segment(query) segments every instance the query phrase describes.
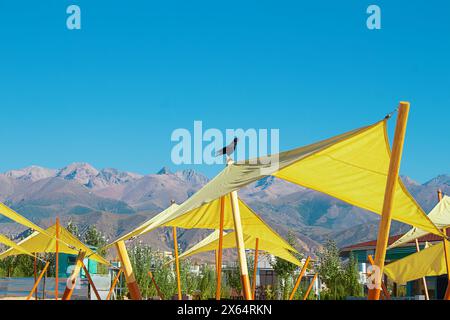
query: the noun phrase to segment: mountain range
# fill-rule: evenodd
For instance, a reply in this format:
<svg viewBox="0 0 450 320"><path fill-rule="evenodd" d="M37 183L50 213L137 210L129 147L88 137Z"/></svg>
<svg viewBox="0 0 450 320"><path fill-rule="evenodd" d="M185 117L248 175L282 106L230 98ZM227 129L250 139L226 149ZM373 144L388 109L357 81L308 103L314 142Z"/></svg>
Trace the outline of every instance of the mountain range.
<svg viewBox="0 0 450 320"><path fill-rule="evenodd" d="M172 172L167 166L154 174L143 175L109 168L99 170L87 163L73 163L61 169L50 169L36 166L0 173L0 200L39 225L46 227L54 223L56 216L60 216L63 226L70 220L79 225L82 229L94 224L110 240L130 230L169 206L172 199L180 204L208 182L208 178L197 171L187 170ZM379 217L374 214L352 206L328 196L273 177L267 177L239 191L239 196L251 207L270 225L284 237L291 230L298 240L298 250L314 254L327 239L333 239L341 246L363 241L375 239ZM406 186L426 212L432 209L437 201L436 191L439 187L446 194L450 194L450 175L442 174L421 185L408 177L402 177ZM143 236L141 240L159 249L170 250L172 243L170 231L163 228ZM209 232L206 230L179 230L179 243L184 250L201 239ZM0 218L0 232L14 236L24 230L20 225L12 223L5 218ZM392 223L392 234L403 232L409 227L399 223Z"/></svg>

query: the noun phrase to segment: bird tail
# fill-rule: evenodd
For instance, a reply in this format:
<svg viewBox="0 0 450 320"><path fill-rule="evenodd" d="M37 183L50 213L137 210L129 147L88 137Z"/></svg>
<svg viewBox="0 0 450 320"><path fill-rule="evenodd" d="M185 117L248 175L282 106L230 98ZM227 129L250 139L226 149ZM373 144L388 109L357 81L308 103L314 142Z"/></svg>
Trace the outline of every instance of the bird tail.
<svg viewBox="0 0 450 320"><path fill-rule="evenodd" d="M224 154L224 149L221 149L216 152L216 157Z"/></svg>

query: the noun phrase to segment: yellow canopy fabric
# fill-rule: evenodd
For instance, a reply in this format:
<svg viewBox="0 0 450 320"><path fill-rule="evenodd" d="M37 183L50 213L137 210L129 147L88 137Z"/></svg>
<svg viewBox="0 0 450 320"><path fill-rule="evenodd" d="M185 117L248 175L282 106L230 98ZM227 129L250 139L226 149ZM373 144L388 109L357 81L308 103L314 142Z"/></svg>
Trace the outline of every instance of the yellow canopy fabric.
<svg viewBox="0 0 450 320"><path fill-rule="evenodd" d="M450 227L450 197L444 196L440 202L432 209L428 215L429 219L440 229ZM396 247L402 244L407 243L423 236L430 233L426 231L416 227L411 229L395 242L389 246L389 249Z"/></svg>
<svg viewBox="0 0 450 320"><path fill-rule="evenodd" d="M218 249L219 237L219 230L216 230L201 241L180 255L179 258L182 259L199 253L216 250ZM264 251L299 266L301 265L300 261L292 255L289 251L284 248L265 240L259 240L258 245L259 250ZM224 231L223 242L223 249L236 248L236 237L235 232L225 233ZM248 235L244 235L245 249L255 249L256 237Z"/></svg>
<svg viewBox="0 0 450 320"><path fill-rule="evenodd" d="M56 230L55 225L52 225L44 231L52 237L49 237L44 234L37 231L33 232L30 236L18 243L19 247L20 246L28 252L35 253L54 253L56 250ZM62 226L60 226L59 229L59 247L59 252L64 253L77 255L80 250L85 251L88 257L102 264L109 265L109 262L99 255L94 252ZM0 259L10 256L21 254L24 253L15 248L11 248L0 254Z"/></svg>
<svg viewBox="0 0 450 320"><path fill-rule="evenodd" d="M248 160L243 163L234 163L229 165L220 173L200 190L178 207L172 215L163 224L171 219L180 218L193 210L212 202L219 198L267 176L272 175L299 185L310 188L329 195L353 205L381 215L383 205L390 158L390 147L387 136L387 120L383 120L372 125L357 129L317 143L275 155ZM399 178L395 190L392 214L393 219L422 229L438 235L443 235L427 216L407 190Z"/></svg>
<svg viewBox="0 0 450 320"><path fill-rule="evenodd" d="M181 216L175 216L176 213L180 206L173 205L164 211L135 229L126 235L121 237L108 245L108 247L120 240L125 240L138 235L146 233L163 226L178 227L186 229L198 228L209 229L220 229L220 221L221 199L217 199L208 203ZM243 201L239 199L239 204L243 233L247 235L270 241L283 248L296 252L294 248L282 238L255 213ZM230 195L224 195L224 229L234 229L234 222L232 214L231 201Z"/></svg>
<svg viewBox="0 0 450 320"><path fill-rule="evenodd" d="M7 246L12 248L23 254L28 254L26 255L34 256L33 254L29 252L25 249L18 245L14 242L5 236L0 234L0 243L2 243Z"/></svg>
<svg viewBox="0 0 450 320"><path fill-rule="evenodd" d="M45 230L44 230L24 217L13 210L4 204L0 202L0 214L14 221L27 227L45 234Z"/></svg>
<svg viewBox="0 0 450 320"><path fill-rule="evenodd" d="M436 276L448 273L447 272L444 252L442 241L425 249L389 264L384 267L384 273L395 282L401 284L427 276ZM445 240L449 245L449 241Z"/></svg>

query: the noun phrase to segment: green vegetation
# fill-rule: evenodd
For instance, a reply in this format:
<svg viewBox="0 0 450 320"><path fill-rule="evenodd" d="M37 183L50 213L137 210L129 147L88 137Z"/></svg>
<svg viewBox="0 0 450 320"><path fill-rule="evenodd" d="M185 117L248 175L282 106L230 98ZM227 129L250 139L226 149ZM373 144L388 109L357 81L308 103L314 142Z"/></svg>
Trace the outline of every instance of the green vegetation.
<svg viewBox="0 0 450 320"><path fill-rule="evenodd" d="M357 262L353 255L350 258L344 265L339 256L339 251L335 242L331 240L328 240L325 245L323 250L318 254L319 258L319 275L321 279L326 285L326 289L321 291L321 299L330 299L337 300L344 299L349 296L359 297L363 295L363 286L358 281L359 276Z"/></svg>
<svg viewBox="0 0 450 320"><path fill-rule="evenodd" d="M162 252L153 250L150 246L143 244L138 244L133 246L129 251L130 258L135 274L136 279L141 290L141 294L146 298L155 297L159 295L147 272L151 271L158 286L162 294L165 299L170 299L177 294L177 282L174 264L169 257L165 257ZM201 299L207 299L215 296L216 281L216 277L214 268L207 266L203 266L198 273L193 271L194 266L189 259L184 259L180 261L180 273L182 293L197 296Z"/></svg>
<svg viewBox="0 0 450 320"><path fill-rule="evenodd" d="M289 296L293 289L296 278L295 272L299 267L281 258L275 257L275 262L271 264L274 270L278 277L278 283L274 293L270 292L269 294L275 294L275 297L285 300L289 298ZM287 241L291 246L295 248L298 244L294 235L290 230L287 235ZM301 288L299 288L295 294L294 299L299 299L301 295ZM303 255L296 253L294 255L300 262Z"/></svg>

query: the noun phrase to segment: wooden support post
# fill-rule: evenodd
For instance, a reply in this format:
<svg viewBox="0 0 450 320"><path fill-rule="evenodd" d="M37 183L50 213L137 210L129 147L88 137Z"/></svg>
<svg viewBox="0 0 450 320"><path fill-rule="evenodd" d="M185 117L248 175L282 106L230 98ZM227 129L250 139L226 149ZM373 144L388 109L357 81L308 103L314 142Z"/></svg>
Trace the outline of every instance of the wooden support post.
<svg viewBox="0 0 450 320"><path fill-rule="evenodd" d="M70 300L74 289L76 284L76 280L78 276L83 265L83 261L86 254L86 252L82 251L80 251L77 257L75 266L70 277L67 280L67 284L63 295L62 300Z"/></svg>
<svg viewBox="0 0 450 320"><path fill-rule="evenodd" d="M46 298L46 294L45 296L46 290L46 281L48 269L45 272L43 280L42 296L42 300L45 300Z"/></svg>
<svg viewBox="0 0 450 320"><path fill-rule="evenodd" d="M318 275L318 273L315 273L315 274L303 298L303 300L307 300L312 289L312 287L313 287Z"/></svg>
<svg viewBox="0 0 450 320"><path fill-rule="evenodd" d="M245 300L252 300L252 297L248 272L248 268L245 250L245 245L243 235L239 204L238 198L237 191L233 191L231 194L231 202L233 214L234 222L234 227L240 268L242 285L244 297Z"/></svg>
<svg viewBox="0 0 450 320"><path fill-rule="evenodd" d="M379 226L375 256L375 266L378 268L377 279L375 279L375 288L369 289L368 298L370 300L379 300L380 296L380 285L384 269L385 257L388 243L391 221L392 209L394 202L395 192L398 181L404 141L410 104L407 102L400 102L400 103L392 150L387 178L383 205L381 218Z"/></svg>
<svg viewBox="0 0 450 320"><path fill-rule="evenodd" d="M214 250L215 260L216 274L217 276L218 266L218 250Z"/></svg>
<svg viewBox="0 0 450 320"><path fill-rule="evenodd" d="M295 294L305 273L308 265L310 261L310 256L308 256L303 266L295 284L293 289L289 298L289 300L293 300Z"/></svg>
<svg viewBox="0 0 450 320"><path fill-rule="evenodd" d="M136 300L143 300L138 286L135 277L129 257L127 251L124 241L119 241L115 244L118 255L121 262L125 277L128 289L129 290L131 299Z"/></svg>
<svg viewBox="0 0 450 320"><path fill-rule="evenodd" d="M58 293L59 277L59 232L60 224L59 217L56 217L55 230L55 238L56 236L55 245L55 300L58 300L59 292Z"/></svg>
<svg viewBox="0 0 450 320"><path fill-rule="evenodd" d="M391 297L384 282L381 279L381 286L383 294L386 300L390 300L391 298ZM372 255L368 255L368 259L372 266L376 265L375 264Z"/></svg>
<svg viewBox="0 0 450 320"><path fill-rule="evenodd" d="M182 300L182 294L181 285L180 272L179 259L178 250L177 231L176 227L173 227L173 239L174 243L175 263L177 280L177 288L178 300Z"/></svg>
<svg viewBox="0 0 450 320"><path fill-rule="evenodd" d="M445 238L443 239L444 253L447 271L447 286L446 291L444 296L444 300L450 300L450 253L448 240L447 242ZM438 202L442 201L443 195L442 191L440 189L437 191L438 197ZM444 235L447 235L447 228L445 228L441 231L443 231Z"/></svg>
<svg viewBox="0 0 450 320"><path fill-rule="evenodd" d="M422 277L423 286L424 286L425 295L425 299L428 300L429 300L429 295L427 286L426 277ZM420 252L420 248L419 244L418 239L415 239L416 249L417 252Z"/></svg>
<svg viewBox="0 0 450 320"><path fill-rule="evenodd" d="M83 261L82 263L82 267L90 284L93 291L96 296L97 300L101 300L101 298L93 281L88 270L85 265Z"/></svg>
<svg viewBox="0 0 450 320"><path fill-rule="evenodd" d="M221 284L222 266L222 262L223 240L224 218L225 202L225 198L221 196L220 203L220 212L219 233L218 251L217 260L217 274L216 295L216 300L220 300L221 298Z"/></svg>
<svg viewBox="0 0 450 320"><path fill-rule="evenodd" d="M159 286L158 286L154 277L151 271L149 271L148 274L150 276L151 280L155 287L159 296L162 299L160 300L164 300L164 296L160 290Z"/></svg>
<svg viewBox="0 0 450 320"><path fill-rule="evenodd" d="M46 272L49 265L49 262L47 262L44 267L41 273L37 279L37 281L35 281L34 285L26 299L26 300L30 300L30 299L35 291L36 292L38 285L40 282L42 278Z"/></svg>
<svg viewBox="0 0 450 320"><path fill-rule="evenodd" d="M258 258L259 240L259 238L256 238L255 248L254 259L254 266L252 284L252 295L253 300L255 300L256 294L256 280L257 276Z"/></svg>
<svg viewBox="0 0 450 320"><path fill-rule="evenodd" d="M123 271L124 270L120 269L119 270L115 278L114 279L107 296L106 299L106 300L110 300L110 299L115 287L117 284L120 278L120 276Z"/></svg>
<svg viewBox="0 0 450 320"><path fill-rule="evenodd" d="M34 281L36 284L37 278L37 253L34 253ZM37 286L35 289L34 295L35 293L35 300L38 300L38 295Z"/></svg>
<svg viewBox="0 0 450 320"><path fill-rule="evenodd" d="M450 257L449 242L445 239L443 239L444 247L444 252L446 265L447 271L447 288L444 296L444 300L450 300ZM446 235L446 228L443 229Z"/></svg>

